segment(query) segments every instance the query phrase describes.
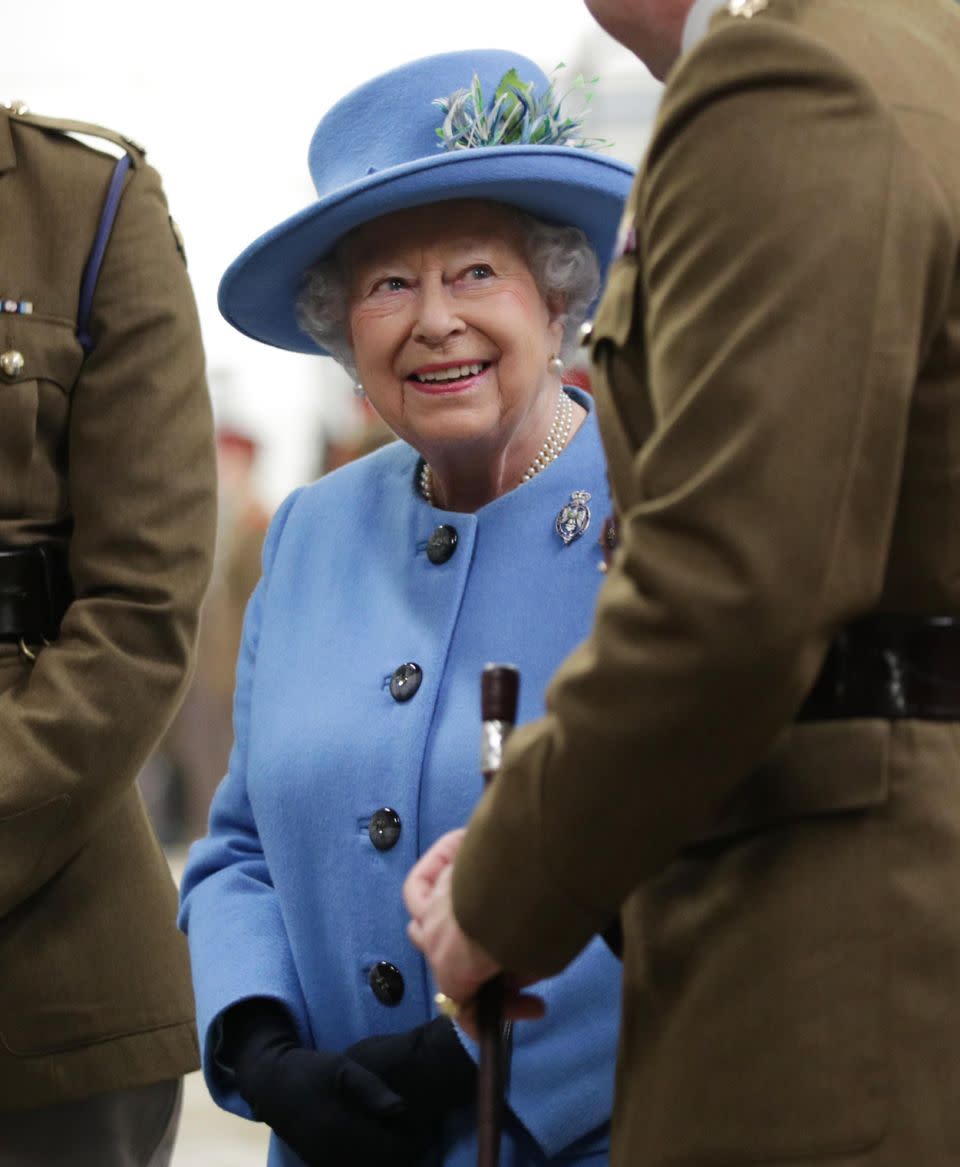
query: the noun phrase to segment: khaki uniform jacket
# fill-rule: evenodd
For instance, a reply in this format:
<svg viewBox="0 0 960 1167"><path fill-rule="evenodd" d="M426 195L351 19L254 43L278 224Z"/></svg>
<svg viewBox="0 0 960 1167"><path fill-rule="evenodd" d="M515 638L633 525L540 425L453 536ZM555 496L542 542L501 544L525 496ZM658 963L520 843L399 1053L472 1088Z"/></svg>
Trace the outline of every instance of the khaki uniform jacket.
<svg viewBox="0 0 960 1167"><path fill-rule="evenodd" d="M614 265L593 331L598 403L622 539L600 597L593 634L554 678L546 718L514 733L496 789L479 805L455 869L454 905L462 926L511 968L553 974L620 908L625 937L624 1003L613 1161L618 1167L743 1167L778 1163L946 1167L960 1158L960 723L868 720L791 724L837 628L871 611L960 615L960 7L952 0L773 0L748 21L723 12L669 77L648 154L634 187L624 253Z"/></svg>
<svg viewBox="0 0 960 1167"><path fill-rule="evenodd" d="M0 547L56 541L67 545L76 598L64 618L60 638L28 665L13 645L0 645L0 1109L21 1109L178 1076L198 1064L186 944L175 928L176 892L134 786L137 771L172 716L186 680L199 606L210 568L215 518L215 474L210 410L194 301L157 176L136 150L96 288L90 329L95 348L85 359L75 333L81 280L116 159L0 108L0 296L32 301L32 315L0 313L0 351L19 351L25 360L18 376L0 375Z"/></svg>

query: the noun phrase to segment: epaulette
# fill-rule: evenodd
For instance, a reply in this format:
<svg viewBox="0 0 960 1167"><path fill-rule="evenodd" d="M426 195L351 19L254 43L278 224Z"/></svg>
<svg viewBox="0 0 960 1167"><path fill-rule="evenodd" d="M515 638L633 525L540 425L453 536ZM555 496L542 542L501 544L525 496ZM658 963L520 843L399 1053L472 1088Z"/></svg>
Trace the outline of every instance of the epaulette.
<svg viewBox="0 0 960 1167"><path fill-rule="evenodd" d="M77 136L109 142L119 150L105 194L94 238L81 280L76 329L77 337L85 354L89 355L95 345L90 329L93 300L102 264L126 183L128 172L143 162L145 153L142 147L124 136L94 124L31 114L21 101L3 107L11 121L34 127L45 132L59 133L71 137ZM10 300L18 312L24 311L20 302Z"/></svg>
<svg viewBox="0 0 960 1167"><path fill-rule="evenodd" d="M31 113L22 101L14 101L4 106L12 119L19 123L33 126L39 129L99 139L109 142L118 147L131 158L131 165L138 166L144 159L146 152L144 147L132 139L111 129L94 124L69 119L49 117Z"/></svg>

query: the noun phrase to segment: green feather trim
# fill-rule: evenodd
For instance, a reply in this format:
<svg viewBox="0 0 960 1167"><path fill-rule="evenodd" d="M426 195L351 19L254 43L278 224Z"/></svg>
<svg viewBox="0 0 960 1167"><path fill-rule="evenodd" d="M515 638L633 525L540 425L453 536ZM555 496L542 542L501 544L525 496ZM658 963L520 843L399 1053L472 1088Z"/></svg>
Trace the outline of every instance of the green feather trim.
<svg viewBox="0 0 960 1167"><path fill-rule="evenodd" d="M557 99L554 79L542 95L537 96L532 82L523 82L515 68L506 72L499 82L488 107L478 75L474 74L470 87L433 101L443 114L443 121L436 131L439 148L453 151L483 147L513 145L561 145L579 148L605 148L613 144L604 140L584 138L580 133L586 107L573 115L561 109L561 104L569 98L571 90ZM579 90L584 108L588 105L594 93L579 75L572 88ZM599 80L593 77L588 85L593 86Z"/></svg>

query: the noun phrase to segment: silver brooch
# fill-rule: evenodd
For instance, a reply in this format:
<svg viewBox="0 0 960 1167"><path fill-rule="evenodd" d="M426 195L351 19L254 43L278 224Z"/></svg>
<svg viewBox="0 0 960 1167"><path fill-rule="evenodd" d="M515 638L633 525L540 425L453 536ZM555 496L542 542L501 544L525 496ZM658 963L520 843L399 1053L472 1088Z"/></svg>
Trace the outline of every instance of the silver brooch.
<svg viewBox="0 0 960 1167"><path fill-rule="evenodd" d="M585 491L575 491L571 493L570 499L561 509L557 515L554 527L566 546L581 536L589 528L591 513L587 504L591 497L590 493Z"/></svg>

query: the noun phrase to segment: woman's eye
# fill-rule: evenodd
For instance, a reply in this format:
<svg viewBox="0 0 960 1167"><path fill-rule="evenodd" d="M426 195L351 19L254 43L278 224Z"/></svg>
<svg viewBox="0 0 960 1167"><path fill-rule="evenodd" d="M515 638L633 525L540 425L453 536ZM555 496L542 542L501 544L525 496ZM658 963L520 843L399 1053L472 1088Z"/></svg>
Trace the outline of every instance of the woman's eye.
<svg viewBox="0 0 960 1167"><path fill-rule="evenodd" d="M382 291L391 292L396 292L401 291L407 286L405 280L401 277L387 277L378 281L373 288L374 292Z"/></svg>
<svg viewBox="0 0 960 1167"><path fill-rule="evenodd" d="M492 277L494 273L489 264L474 264L468 270L469 277L475 280L483 280Z"/></svg>

